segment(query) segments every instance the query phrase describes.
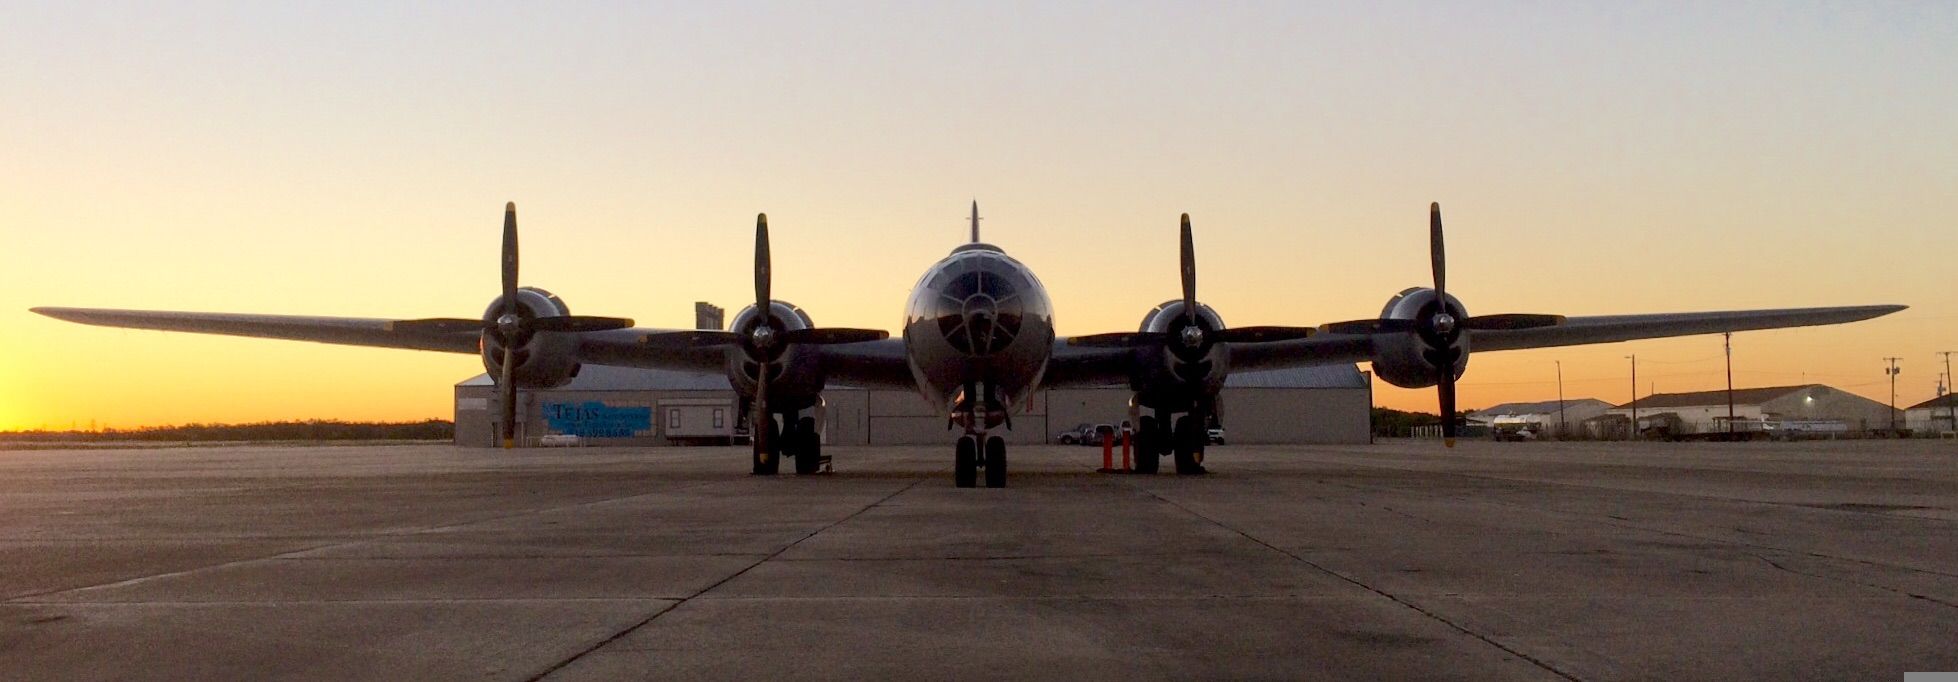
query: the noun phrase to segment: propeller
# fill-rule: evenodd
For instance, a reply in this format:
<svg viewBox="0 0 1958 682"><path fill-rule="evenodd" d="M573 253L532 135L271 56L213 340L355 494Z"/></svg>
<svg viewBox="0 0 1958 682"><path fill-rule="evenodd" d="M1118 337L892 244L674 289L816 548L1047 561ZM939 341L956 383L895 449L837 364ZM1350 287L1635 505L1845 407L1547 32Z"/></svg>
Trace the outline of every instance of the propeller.
<svg viewBox="0 0 1958 682"><path fill-rule="evenodd" d="M1457 432L1455 416L1455 367L1463 352L1455 344L1466 330L1492 331L1517 330L1560 325L1566 320L1563 316L1536 314L1499 314L1456 318L1447 308L1445 242L1439 203L1432 203L1430 219L1430 249L1434 297L1410 319L1382 318L1332 323L1320 326L1321 332L1357 335L1391 333L1413 333L1425 343L1422 356L1436 371L1438 399L1445 445L1452 448Z"/></svg>
<svg viewBox="0 0 1958 682"><path fill-rule="evenodd" d="M477 331L495 334L502 343L504 350L497 386L500 392L502 409L501 440L504 449L514 447L514 425L516 413L513 373L516 349L520 340L535 332L578 333L630 328L634 323L631 319L590 316L565 316L525 317L518 303L518 236L514 201L506 204L503 229L501 281L503 312L494 320L452 318L434 318L396 321L389 324L389 330L420 334L445 334L466 331Z"/></svg>
<svg viewBox="0 0 1958 682"><path fill-rule="evenodd" d="M767 406L770 366L787 346L797 344L828 345L866 342L888 339L888 331L846 328L776 329L772 312L772 269L766 213L757 215L754 270L756 325L745 333L715 330L685 330L648 334L640 340L644 345L670 349L738 346L756 360L757 370L753 413L751 421L751 440L758 455L767 451L767 423L770 418Z"/></svg>
<svg viewBox="0 0 1958 682"><path fill-rule="evenodd" d="M1180 267L1184 325L1174 336L1166 332L1125 332L1071 337L1067 343L1072 346L1117 348L1164 344L1170 344L1171 351L1193 363L1207 352L1212 342L1241 343L1263 343L1306 338L1318 330L1310 327L1272 326L1239 327L1205 331L1199 321L1196 293L1196 268L1192 229L1189 214L1181 215Z"/></svg>

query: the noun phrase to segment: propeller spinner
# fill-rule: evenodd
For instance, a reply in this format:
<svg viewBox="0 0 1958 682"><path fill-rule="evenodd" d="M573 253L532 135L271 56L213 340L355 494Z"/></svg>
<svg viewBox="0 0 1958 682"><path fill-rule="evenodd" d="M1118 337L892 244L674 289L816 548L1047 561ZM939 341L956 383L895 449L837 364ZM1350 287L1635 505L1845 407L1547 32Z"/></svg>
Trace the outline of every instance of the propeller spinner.
<svg viewBox="0 0 1958 682"><path fill-rule="evenodd" d="M451 318L434 318L398 321L391 324L391 329L402 332L440 334L468 331L479 331L495 335L503 345L504 352L497 383L502 410L500 437L503 448L514 448L515 392L513 377L516 350L519 340L535 332L578 333L630 328L634 323L631 319L590 316L564 316L526 317L518 303L518 236L514 201L506 204L503 226L501 281L503 311L494 320Z"/></svg>
<svg viewBox="0 0 1958 682"><path fill-rule="evenodd" d="M1200 322L1196 293L1196 269L1192 229L1189 214L1185 213L1180 218L1180 267L1184 325L1172 334L1163 332L1128 332L1071 337L1068 341L1069 345L1088 347L1129 347L1167 345L1174 354L1193 362L1205 355L1213 343L1260 343L1302 339L1318 331L1312 327L1260 326L1205 330Z"/></svg>
<svg viewBox="0 0 1958 682"><path fill-rule="evenodd" d="M756 325L745 333L714 330L687 330L650 334L640 340L645 344L663 347L697 347L738 346L756 361L757 367L753 414L751 421L751 442L758 457L768 454L767 425L770 418L767 403L770 364L779 357L782 349L795 344L819 345L856 343L882 340L889 337L888 331L846 328L781 329L775 328L775 318L772 313L772 267L766 214L757 214L754 270Z"/></svg>
<svg viewBox="0 0 1958 682"><path fill-rule="evenodd" d="M1422 356L1434 370L1445 446L1453 447L1457 432L1455 413L1455 367L1464 352L1456 345L1462 334L1469 330L1496 331L1555 326L1564 323L1564 316L1536 314L1500 314L1457 318L1449 310L1445 287L1446 273L1445 243L1439 203L1432 203L1430 219L1430 251L1434 298L1410 319L1382 318L1333 323L1320 327L1326 333L1352 334L1412 333L1423 341Z"/></svg>

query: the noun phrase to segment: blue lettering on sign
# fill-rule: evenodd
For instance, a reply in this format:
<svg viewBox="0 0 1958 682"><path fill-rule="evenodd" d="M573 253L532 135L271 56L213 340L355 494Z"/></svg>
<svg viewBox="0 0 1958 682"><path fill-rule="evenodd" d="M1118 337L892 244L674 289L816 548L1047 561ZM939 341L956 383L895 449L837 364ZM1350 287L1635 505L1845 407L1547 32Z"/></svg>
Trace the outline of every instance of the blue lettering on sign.
<svg viewBox="0 0 1958 682"><path fill-rule="evenodd" d="M652 410L651 406L615 407L599 402L587 402L579 404L563 403L544 403L543 414L550 429L558 433L590 438L618 438L633 437L652 430Z"/></svg>

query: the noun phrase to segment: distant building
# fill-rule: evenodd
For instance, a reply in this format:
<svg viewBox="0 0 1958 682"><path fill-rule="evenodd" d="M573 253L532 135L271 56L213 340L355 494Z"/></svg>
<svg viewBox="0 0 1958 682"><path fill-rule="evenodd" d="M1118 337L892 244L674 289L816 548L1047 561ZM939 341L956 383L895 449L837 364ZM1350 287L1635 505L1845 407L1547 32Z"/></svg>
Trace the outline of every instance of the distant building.
<svg viewBox="0 0 1958 682"><path fill-rule="evenodd" d="M1492 431L1499 434L1527 429L1537 437L1566 438L1578 437L1582 422L1604 414L1612 407L1612 403L1592 398L1557 401L1506 403L1467 413L1467 419L1488 425Z"/></svg>
<svg viewBox="0 0 1958 682"><path fill-rule="evenodd" d="M1958 394L1948 394L1908 407L1905 411L1905 426L1914 433L1922 435L1936 435L1954 431L1953 418L1953 411L1958 409Z"/></svg>
<svg viewBox="0 0 1958 682"><path fill-rule="evenodd" d="M704 330L722 330L724 326L724 309L706 302L695 302L695 329Z"/></svg>
<svg viewBox="0 0 1958 682"><path fill-rule="evenodd" d="M1811 385L1739 389L1732 390L1732 412L1737 421L1763 421L1839 422L1850 433L1888 430L1893 424L1903 428L1903 415L1882 403L1832 387ZM1609 409L1606 416L1628 419L1635 407L1641 433L1662 432L1672 434L1714 433L1726 430L1729 411L1729 393L1726 389L1685 393L1655 394Z"/></svg>

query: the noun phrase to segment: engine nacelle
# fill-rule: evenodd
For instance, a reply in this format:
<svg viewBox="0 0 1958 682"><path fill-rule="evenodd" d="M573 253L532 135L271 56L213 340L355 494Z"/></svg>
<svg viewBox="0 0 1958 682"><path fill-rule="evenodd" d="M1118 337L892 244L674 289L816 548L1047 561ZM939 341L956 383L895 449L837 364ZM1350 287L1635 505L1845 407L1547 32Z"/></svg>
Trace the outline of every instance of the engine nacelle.
<svg viewBox="0 0 1958 682"><path fill-rule="evenodd" d="M577 339L575 334L540 332L523 332L516 338L512 382L521 388L551 388L565 385L578 373L579 365L575 360ZM526 319L567 315L568 310L563 301L547 291L531 287L524 287L517 290L518 315ZM495 332L485 331L480 340L481 354L486 372L495 380L500 380L505 350L503 339ZM506 305L502 296L497 296L484 313L486 325L493 327L496 320L504 314Z"/></svg>
<svg viewBox="0 0 1958 682"><path fill-rule="evenodd" d="M1196 401L1212 399L1220 391L1229 372L1229 355L1224 346L1212 338L1198 356L1180 355L1171 346L1177 343L1175 338L1161 348L1138 349L1136 353L1147 354L1134 364L1138 369L1131 377L1131 389L1136 392L1138 403L1151 408L1175 410L1189 409ZM1178 335L1186 325L1185 304L1180 298L1160 304L1145 315L1139 327L1142 332ZM1197 303L1197 326L1208 335L1226 327L1220 315L1208 305Z"/></svg>
<svg viewBox="0 0 1958 682"><path fill-rule="evenodd" d="M1435 371L1423 355L1428 348L1427 343L1418 335L1412 332L1403 334L1381 334L1374 337L1374 354L1371 360L1375 375L1392 385L1404 388L1419 388L1435 386L1439 381ZM1435 291L1430 288L1416 287L1404 290L1389 300L1382 310L1381 319L1412 320L1435 301ZM1452 370L1458 379L1465 370L1469 355L1469 337L1463 333L1455 340L1454 347L1461 352ZM1466 310L1455 296L1448 296L1446 303L1449 313L1459 320L1468 318Z"/></svg>
<svg viewBox="0 0 1958 682"><path fill-rule="evenodd" d="M813 346L786 345L779 348L774 357L769 358L769 407L771 411L801 410L815 405L825 384L820 352ZM728 349L726 369L731 385L743 396L751 398L755 395L760 358L753 356L745 346L733 346ZM771 301L771 327L779 332L814 328L813 322L809 315L794 305L781 301ZM755 306L751 305L737 312L729 327L729 331L745 336L754 330L761 319Z"/></svg>

